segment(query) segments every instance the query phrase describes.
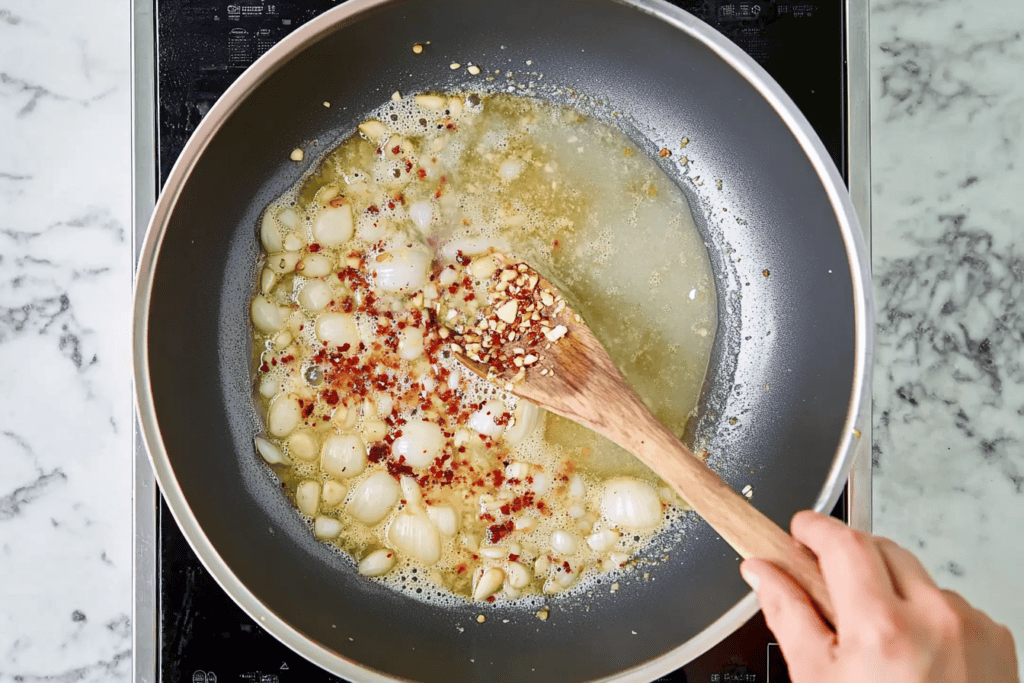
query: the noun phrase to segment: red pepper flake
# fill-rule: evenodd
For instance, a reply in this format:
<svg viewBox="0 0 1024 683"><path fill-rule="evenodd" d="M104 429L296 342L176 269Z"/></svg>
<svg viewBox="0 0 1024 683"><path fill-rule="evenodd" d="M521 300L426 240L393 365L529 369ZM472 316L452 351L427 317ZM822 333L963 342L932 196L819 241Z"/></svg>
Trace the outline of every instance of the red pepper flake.
<svg viewBox="0 0 1024 683"><path fill-rule="evenodd" d="M401 153L401 149L399 145L395 145L391 150L392 154L397 155Z"/></svg>
<svg viewBox="0 0 1024 683"><path fill-rule="evenodd" d="M411 466L405 464L405 459L403 455L398 462L392 460L386 463L387 472L397 479L404 475L414 476L414 472Z"/></svg>
<svg viewBox="0 0 1024 683"><path fill-rule="evenodd" d="M405 172L408 173L411 171L414 165L413 164L410 160L406 159L405 160Z"/></svg>
<svg viewBox="0 0 1024 683"><path fill-rule="evenodd" d="M396 206L394 202L392 201L391 200L388 204L388 208L393 210Z"/></svg>
<svg viewBox="0 0 1024 683"><path fill-rule="evenodd" d="M349 351L351 347L350 343L346 342L339 347L339 351L343 353Z"/></svg>
<svg viewBox="0 0 1024 683"><path fill-rule="evenodd" d="M340 398L338 392L332 388L321 393L321 395L326 403L331 406L335 405L339 402Z"/></svg>
<svg viewBox="0 0 1024 683"><path fill-rule="evenodd" d="M563 561L562 566L567 573L571 572L571 568L569 562L567 561Z"/></svg>
<svg viewBox="0 0 1024 683"><path fill-rule="evenodd" d="M503 515L509 515L511 511L510 505L507 502L506 504L501 505L500 510Z"/></svg>
<svg viewBox="0 0 1024 683"><path fill-rule="evenodd" d="M287 355L283 357L282 356L281 361L282 363L286 363L290 362L294 360L294 356L292 355Z"/></svg>
<svg viewBox="0 0 1024 683"><path fill-rule="evenodd" d="M367 455L368 462L377 463L382 461L390 455L390 448L385 444L378 442L371 446Z"/></svg>
<svg viewBox="0 0 1024 683"><path fill-rule="evenodd" d="M427 174L427 171L423 168L422 167L417 170L416 174L418 178L422 179L426 178Z"/></svg>
<svg viewBox="0 0 1024 683"><path fill-rule="evenodd" d="M375 204L371 204L371 205L367 207L366 211L371 214L375 215L379 213L379 209Z"/></svg>
<svg viewBox="0 0 1024 683"><path fill-rule="evenodd" d="M519 559L520 555L518 554L510 553L508 557L509 562L510 561L516 561Z"/></svg>
<svg viewBox="0 0 1024 683"><path fill-rule="evenodd" d="M312 414L315 408L315 403L311 402L303 408L302 411L302 417L305 419L309 418Z"/></svg>
<svg viewBox="0 0 1024 683"><path fill-rule="evenodd" d="M276 358L271 358L271 365L276 367L278 363Z"/></svg>
<svg viewBox="0 0 1024 683"><path fill-rule="evenodd" d="M514 524L510 519L503 522L489 526L487 530L488 536L491 543L498 543L505 537L511 533L514 529Z"/></svg>
<svg viewBox="0 0 1024 683"><path fill-rule="evenodd" d="M318 243L313 242L315 243L311 243L308 247L308 250L312 253L316 253L320 251L322 246L318 244Z"/></svg>
<svg viewBox="0 0 1024 683"><path fill-rule="evenodd" d="M531 490L514 498L510 505L512 512L518 512L526 508L533 506L534 502L534 494Z"/></svg>
<svg viewBox="0 0 1024 683"><path fill-rule="evenodd" d="M338 208L345 203L345 195L338 195L330 200L328 203L332 208Z"/></svg>
<svg viewBox="0 0 1024 683"><path fill-rule="evenodd" d="M265 362L260 366L260 370L265 373L270 371L270 366Z"/></svg>

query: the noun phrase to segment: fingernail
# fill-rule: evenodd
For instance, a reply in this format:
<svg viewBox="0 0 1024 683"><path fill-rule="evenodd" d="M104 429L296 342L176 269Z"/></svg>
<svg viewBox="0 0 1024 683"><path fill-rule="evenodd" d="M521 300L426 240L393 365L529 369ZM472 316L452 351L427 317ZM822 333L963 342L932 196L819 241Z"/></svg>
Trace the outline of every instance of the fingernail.
<svg viewBox="0 0 1024 683"><path fill-rule="evenodd" d="M742 577L755 592L759 589L759 577L755 574L747 570L742 569L741 567L740 572Z"/></svg>

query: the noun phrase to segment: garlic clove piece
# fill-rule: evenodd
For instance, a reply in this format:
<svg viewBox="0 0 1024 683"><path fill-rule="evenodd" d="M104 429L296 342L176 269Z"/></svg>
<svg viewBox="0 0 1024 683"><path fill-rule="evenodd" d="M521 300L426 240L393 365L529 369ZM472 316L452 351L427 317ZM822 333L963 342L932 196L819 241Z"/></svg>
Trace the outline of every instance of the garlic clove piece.
<svg viewBox="0 0 1024 683"><path fill-rule="evenodd" d="M388 528L387 536L388 540L396 549L428 566L435 564L441 558L441 544L439 531L432 523L426 514L404 510L395 516Z"/></svg>
<svg viewBox="0 0 1024 683"><path fill-rule="evenodd" d="M373 473L359 483L352 494L347 509L350 515L358 521L368 526L373 526L383 520L398 501L400 493L399 484L387 472L379 471Z"/></svg>
<svg viewBox="0 0 1024 683"><path fill-rule="evenodd" d="M395 566L397 559L393 550L386 549L379 549L366 556L358 565L358 571L360 575L370 577L376 577L381 576L389 572Z"/></svg>

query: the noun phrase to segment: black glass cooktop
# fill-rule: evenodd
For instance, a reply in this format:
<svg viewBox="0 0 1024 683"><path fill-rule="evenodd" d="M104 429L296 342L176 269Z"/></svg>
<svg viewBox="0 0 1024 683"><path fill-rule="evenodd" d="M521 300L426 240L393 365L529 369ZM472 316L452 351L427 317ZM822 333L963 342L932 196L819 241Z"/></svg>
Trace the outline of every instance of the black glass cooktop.
<svg viewBox="0 0 1024 683"><path fill-rule="evenodd" d="M192 131L216 100L250 63L295 28L344 0L156 0L157 59L158 165L161 186ZM209 683L235 681L248 683L339 682L343 680L305 661L260 628L227 597L195 557L162 501L158 518L158 680L164 683ZM844 4L831 1L818 4L783 0L672 0L723 33L759 62L783 87L812 124L845 178L846 166L846 96ZM699 683L737 682L784 683L790 681L777 646L759 614L717 647L660 681ZM832 514L845 520L845 494Z"/></svg>

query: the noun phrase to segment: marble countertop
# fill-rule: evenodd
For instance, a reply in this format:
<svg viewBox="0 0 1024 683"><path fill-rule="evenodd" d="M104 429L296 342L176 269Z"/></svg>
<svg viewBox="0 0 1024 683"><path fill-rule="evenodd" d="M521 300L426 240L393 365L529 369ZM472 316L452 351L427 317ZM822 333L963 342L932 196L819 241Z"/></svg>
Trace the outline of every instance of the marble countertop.
<svg viewBox="0 0 1024 683"><path fill-rule="evenodd" d="M0 681L117 681L131 678L132 412L129 336L132 270L130 186L130 6L128 0L51 1L0 0L0 436ZM1024 229L1024 14L1014 0L875 0L871 5L872 260L878 309L877 367L874 377L874 528L916 552L936 579L1006 624L1024 643L1024 592L1021 588L1024 516Z"/></svg>

